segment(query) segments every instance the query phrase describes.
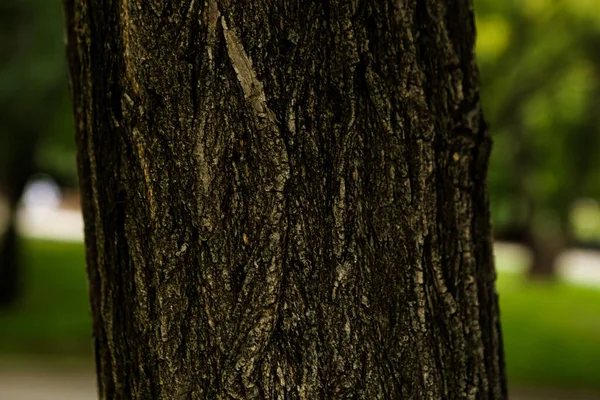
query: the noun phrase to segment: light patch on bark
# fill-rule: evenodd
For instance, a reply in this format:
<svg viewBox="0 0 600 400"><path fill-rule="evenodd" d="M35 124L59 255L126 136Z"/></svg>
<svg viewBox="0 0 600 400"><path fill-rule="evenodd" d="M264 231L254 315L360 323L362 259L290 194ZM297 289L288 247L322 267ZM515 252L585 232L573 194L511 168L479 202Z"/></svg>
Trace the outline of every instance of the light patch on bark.
<svg viewBox="0 0 600 400"><path fill-rule="evenodd" d="M416 311L417 321L415 321L415 331L424 338L428 332L427 326L426 303L426 290L424 284L423 264L420 261L415 267L415 274L414 278L416 299ZM419 345L421 353L421 360L420 364L424 374L428 372L429 368L428 365L430 362L430 349L420 343ZM424 380L426 388L430 388L428 380ZM422 252L422 248L418 250Z"/></svg>
<svg viewBox="0 0 600 400"><path fill-rule="evenodd" d="M334 216L336 232L336 241L334 245L334 253L336 257L341 258L344 251L345 236L345 232L344 225L345 219L346 189L345 180L342 178L339 183L339 192L335 199L333 212Z"/></svg>
<svg viewBox="0 0 600 400"><path fill-rule="evenodd" d="M123 56L125 64L125 73L128 80L129 80L136 95L139 93L139 86L135 77L135 73L132 61L129 38L131 29L130 24L131 20L129 16L128 1L130 0L121 0L121 18L122 26L123 48L124 46Z"/></svg>
<svg viewBox="0 0 600 400"><path fill-rule="evenodd" d="M196 154L198 158L199 166L199 170L198 170L204 191L203 193L207 194L209 191L212 184L212 164L214 164L214 160L208 157L205 153L205 146L202 145L203 141L205 140L207 125L204 119L200 121L200 125L198 131L200 136L198 142Z"/></svg>
<svg viewBox="0 0 600 400"><path fill-rule="evenodd" d="M262 82L258 79L251 60L248 56L240 40L234 32L228 29L225 19L221 19L229 57L243 91L245 99L250 103L257 115L268 119L274 121L274 116L272 112L268 107L266 103L266 98Z"/></svg>
<svg viewBox="0 0 600 400"><path fill-rule="evenodd" d="M147 192L146 194L150 205L150 215L152 221L156 221L156 205L153 196L153 192L151 178L151 173L148 166L148 161L145 154L144 145L142 144L140 134L137 128L132 128L132 138L135 143L139 162L142 170Z"/></svg>
<svg viewBox="0 0 600 400"><path fill-rule="evenodd" d="M295 110L296 104L296 100L295 99L296 93L294 93L294 96L290 102L288 109L287 116L287 126L290 132L294 134L296 133L296 122L297 124Z"/></svg>
<svg viewBox="0 0 600 400"><path fill-rule="evenodd" d="M188 247L187 243L184 243L181 247L179 251L177 253L176 251L176 256L180 256L181 255L187 251Z"/></svg>

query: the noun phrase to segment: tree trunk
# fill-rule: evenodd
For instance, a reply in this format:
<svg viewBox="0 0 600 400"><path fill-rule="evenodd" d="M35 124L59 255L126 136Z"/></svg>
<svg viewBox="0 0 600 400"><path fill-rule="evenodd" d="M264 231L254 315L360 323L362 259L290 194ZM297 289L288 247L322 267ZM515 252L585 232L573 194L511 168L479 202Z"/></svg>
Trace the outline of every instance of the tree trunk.
<svg viewBox="0 0 600 400"><path fill-rule="evenodd" d="M22 291L22 283L23 268L19 246L19 238L17 230L17 215L19 203L27 183L34 170L35 143L38 135L37 131L27 130L16 130L14 135L33 140L19 141L15 140L11 147L12 153L10 159L6 164L6 171L0 172L0 188L7 201L7 223L3 234L0 234L0 307L9 307L17 301Z"/></svg>
<svg viewBox="0 0 600 400"><path fill-rule="evenodd" d="M559 256L564 249L564 241L560 238L533 238L530 247L532 254L532 262L528 271L530 278L534 280L553 280L556 276L557 264L557 260Z"/></svg>
<svg viewBox="0 0 600 400"><path fill-rule="evenodd" d="M16 228L16 211L9 207L7 215L8 219L4 232L0 234L0 307L7 307L13 305L19 297L22 287L19 255L18 236Z"/></svg>
<svg viewBox="0 0 600 400"><path fill-rule="evenodd" d="M87 259L100 395L101 399L459 399L503 399L506 393L485 179L490 146L479 104L478 79L473 53L474 27L470 1L435 0L400 3L376 1L271 2L231 0L151 2L66 0L69 56L77 126L79 172L85 223Z"/></svg>
<svg viewBox="0 0 600 400"><path fill-rule="evenodd" d="M527 244L532 253L532 261L528 271L529 278L536 280L553 280L557 274L557 261L562 252L566 249L570 242L569 238L571 237L568 215L568 205L562 206L560 221L560 226L550 229L542 230L532 222L530 228Z"/></svg>

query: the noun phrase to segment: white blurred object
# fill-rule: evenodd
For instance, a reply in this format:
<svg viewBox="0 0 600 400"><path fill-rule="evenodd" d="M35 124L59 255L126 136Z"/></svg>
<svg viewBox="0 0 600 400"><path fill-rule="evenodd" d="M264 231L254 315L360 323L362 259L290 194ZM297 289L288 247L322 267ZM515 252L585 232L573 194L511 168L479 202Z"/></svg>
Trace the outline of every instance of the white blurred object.
<svg viewBox="0 0 600 400"><path fill-rule="evenodd" d="M596 288L600 287L600 252L591 250L570 249L563 252L557 259L557 276L564 280L582 285L591 286ZM526 273L527 269L532 257L531 252L524 245L502 242L494 242L494 251L496 262L496 268L500 271L522 273Z"/></svg>
<svg viewBox="0 0 600 400"><path fill-rule="evenodd" d="M569 281L576 282L583 285L595 287L600 286L600 251L587 250L571 249L563 253L558 260L558 273L561 278Z"/></svg>
<svg viewBox="0 0 600 400"><path fill-rule="evenodd" d="M22 198L22 204L26 209L45 210L53 210L59 207L61 199L61 192L60 188L52 178L48 176L39 176L30 180L25 187Z"/></svg>
<svg viewBox="0 0 600 400"><path fill-rule="evenodd" d="M83 241L83 220L80 211L65 210L60 208L62 196L60 187L49 176L40 176L31 180L25 188L17 216L18 231L24 236L40 238L73 241Z"/></svg>
<svg viewBox="0 0 600 400"><path fill-rule="evenodd" d="M67 241L82 241L84 228L82 216L80 212L76 211L56 209L57 210L47 210L44 212L38 212L34 209L21 208L18 213L17 218L18 229L21 234L28 237Z"/></svg>

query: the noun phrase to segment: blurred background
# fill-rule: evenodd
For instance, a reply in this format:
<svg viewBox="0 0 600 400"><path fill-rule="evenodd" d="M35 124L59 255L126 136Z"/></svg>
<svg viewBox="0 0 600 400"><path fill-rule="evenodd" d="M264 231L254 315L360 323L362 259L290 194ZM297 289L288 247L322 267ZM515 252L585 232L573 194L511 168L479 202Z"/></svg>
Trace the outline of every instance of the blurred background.
<svg viewBox="0 0 600 400"><path fill-rule="evenodd" d="M489 176L501 310L510 390L514 399L600 399L600 0L475 0L478 31L477 49L481 72L484 109L495 141ZM82 238L83 229L77 187L73 126L64 53L61 5L59 0L4 0L0 1L0 223L0 399L95 399L94 368Z"/></svg>

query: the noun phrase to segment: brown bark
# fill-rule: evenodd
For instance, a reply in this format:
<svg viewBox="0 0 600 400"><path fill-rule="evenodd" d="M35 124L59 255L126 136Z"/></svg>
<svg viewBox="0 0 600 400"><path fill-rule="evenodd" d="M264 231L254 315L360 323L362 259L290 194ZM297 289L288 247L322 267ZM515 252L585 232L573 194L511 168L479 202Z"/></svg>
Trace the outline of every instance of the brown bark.
<svg viewBox="0 0 600 400"><path fill-rule="evenodd" d="M86 247L100 394L102 399L456 399L506 399L506 392L485 180L490 143L481 114L473 49L474 31L471 3L467 0L316 2L216 0L159 2L66 0L69 56L77 126L79 172L86 229Z"/></svg>

